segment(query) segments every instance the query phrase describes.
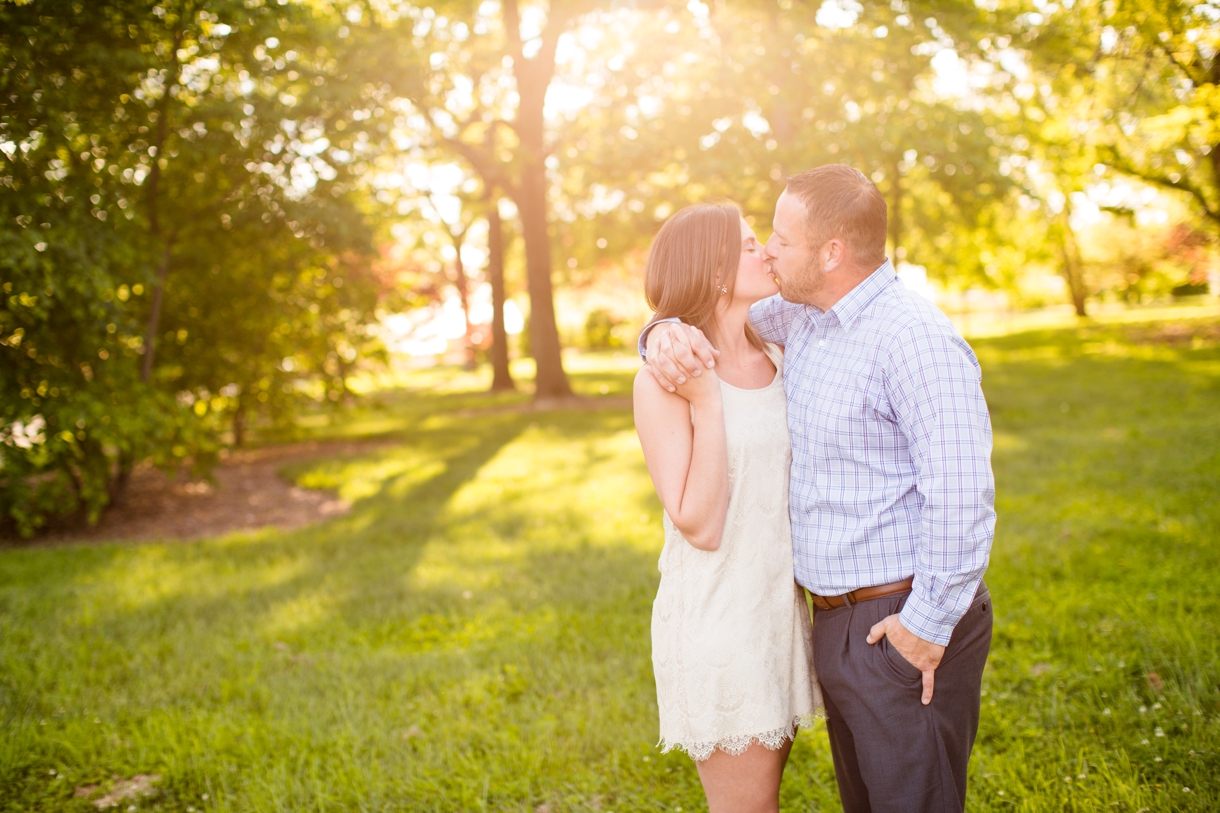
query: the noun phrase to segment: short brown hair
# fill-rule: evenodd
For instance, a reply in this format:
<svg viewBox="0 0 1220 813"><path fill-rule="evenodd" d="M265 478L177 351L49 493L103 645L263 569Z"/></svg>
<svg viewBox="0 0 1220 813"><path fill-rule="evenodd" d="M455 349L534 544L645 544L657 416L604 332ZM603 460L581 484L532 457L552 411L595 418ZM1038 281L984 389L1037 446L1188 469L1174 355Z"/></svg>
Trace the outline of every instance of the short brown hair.
<svg viewBox="0 0 1220 813"><path fill-rule="evenodd" d="M684 207L666 221L654 239L649 252L645 275L645 296L656 313L655 319L677 318L700 329L710 341L715 342L716 308L724 286L730 296L733 292L741 254L741 210L734 203L704 203ZM762 350L763 342L747 323L746 334L751 344Z"/></svg>
<svg viewBox="0 0 1220 813"><path fill-rule="evenodd" d="M787 189L803 203L807 211L806 235L815 251L835 236L843 240L854 262L864 266L877 267L884 261L887 230L887 209L885 200L875 184L857 169L843 164L831 164L818 167L786 178Z"/></svg>

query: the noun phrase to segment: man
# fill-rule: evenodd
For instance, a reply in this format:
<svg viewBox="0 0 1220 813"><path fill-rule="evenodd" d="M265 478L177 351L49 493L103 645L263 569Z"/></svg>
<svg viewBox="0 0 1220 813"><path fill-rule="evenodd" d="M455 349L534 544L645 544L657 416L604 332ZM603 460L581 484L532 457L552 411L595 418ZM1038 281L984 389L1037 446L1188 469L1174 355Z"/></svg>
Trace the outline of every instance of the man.
<svg viewBox="0 0 1220 813"><path fill-rule="evenodd" d="M843 165L828 165L791 177L777 204L766 255L782 294L754 305L750 320L764 339L785 346L784 376L792 450L790 498L795 577L810 593L814 609L814 663L826 701L827 725L844 811L963 811L965 803L967 764L978 726L981 680L992 633L990 598L983 582L994 531L994 484L990 466L991 430L976 357L942 312L901 285L884 253L888 214L883 196L861 172ZM641 338L652 373L668 389L714 364L716 352L695 328L657 322Z"/></svg>

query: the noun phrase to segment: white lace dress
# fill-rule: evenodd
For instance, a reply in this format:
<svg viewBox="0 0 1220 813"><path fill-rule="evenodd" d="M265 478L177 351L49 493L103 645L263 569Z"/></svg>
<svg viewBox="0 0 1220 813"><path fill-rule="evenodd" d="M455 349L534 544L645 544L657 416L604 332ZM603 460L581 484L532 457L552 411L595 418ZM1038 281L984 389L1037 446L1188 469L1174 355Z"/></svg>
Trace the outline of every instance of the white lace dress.
<svg viewBox="0 0 1220 813"><path fill-rule="evenodd" d="M723 539L717 552L702 551L688 544L665 514L666 541L658 564L662 576L652 615L653 666L657 687L661 750L682 749L697 761L708 758L717 748L738 755L756 742L775 750L794 735L797 725L807 725L821 712L821 695L812 665L812 630L803 596L794 581L788 499L791 454L782 377L782 353L771 344L767 350L778 371L772 383L763 389L743 390L721 382L731 493Z"/></svg>

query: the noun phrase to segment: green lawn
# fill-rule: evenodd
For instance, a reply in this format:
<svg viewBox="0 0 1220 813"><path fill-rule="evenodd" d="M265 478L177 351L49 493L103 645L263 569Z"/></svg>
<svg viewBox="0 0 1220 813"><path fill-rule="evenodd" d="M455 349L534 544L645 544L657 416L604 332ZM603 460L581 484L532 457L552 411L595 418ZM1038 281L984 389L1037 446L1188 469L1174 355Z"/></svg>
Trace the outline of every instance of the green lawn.
<svg viewBox="0 0 1220 813"><path fill-rule="evenodd" d="M305 485L334 487L356 503L351 514L305 530L232 535L198 543L0 550L0 810L93 810L74 787L157 773L159 794L138 803L137 810L212 811L329 810L696 811L704 805L693 763L680 754L658 755L648 634L661 534L659 513L626 410L506 412L521 396L490 399L464 391L484 378L431 376L428 392L408 386L371 392L340 420L319 418L312 430L323 436L392 432L402 443L358 458L323 461L288 472ZM970 810L1220 810L1220 599L1220 345L1213 320L1178 324L1167 342L1156 324L1099 325L976 340L995 426L999 527L988 581L995 598L997 626L985 683L984 712L972 767ZM824 731L799 736L782 790L785 811L839 809ZM589 394L627 394L634 362L603 356L578 359L577 389Z"/></svg>

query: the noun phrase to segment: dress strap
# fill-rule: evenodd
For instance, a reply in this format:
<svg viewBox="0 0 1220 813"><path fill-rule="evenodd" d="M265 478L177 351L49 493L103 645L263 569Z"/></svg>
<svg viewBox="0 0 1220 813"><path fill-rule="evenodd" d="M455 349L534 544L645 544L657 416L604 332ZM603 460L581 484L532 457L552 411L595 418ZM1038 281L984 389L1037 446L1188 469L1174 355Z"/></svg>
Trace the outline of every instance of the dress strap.
<svg viewBox="0 0 1220 813"><path fill-rule="evenodd" d="M784 352L782 348L775 344L770 342L765 342L764 351L768 357L776 367L778 373L782 373L783 367L783 360Z"/></svg>

